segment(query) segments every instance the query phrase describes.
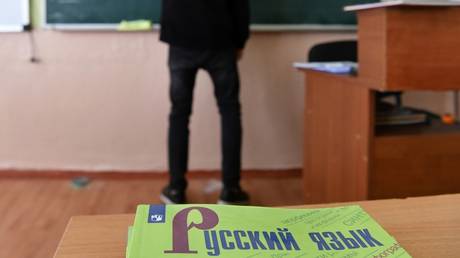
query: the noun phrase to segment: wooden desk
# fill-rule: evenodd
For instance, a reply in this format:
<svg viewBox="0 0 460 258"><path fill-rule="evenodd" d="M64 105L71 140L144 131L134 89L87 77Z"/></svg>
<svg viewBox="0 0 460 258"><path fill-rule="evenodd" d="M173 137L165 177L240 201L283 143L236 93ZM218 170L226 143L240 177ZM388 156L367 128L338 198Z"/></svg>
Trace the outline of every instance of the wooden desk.
<svg viewBox="0 0 460 258"><path fill-rule="evenodd" d="M372 201L353 203L360 205L382 225L390 234L394 236L411 255L416 258L429 258L440 257L444 258L460 256L460 195L445 195L447 196L426 197L394 200ZM114 215L112 216L89 216L73 217L69 223L54 258L124 258L126 245L127 227L133 224L134 215ZM307 208L340 206L345 204L330 204L328 205L318 205L298 206L295 208Z"/></svg>
<svg viewBox="0 0 460 258"><path fill-rule="evenodd" d="M380 130L375 126L375 96L377 91L392 91L425 90L435 91L460 89L460 37L456 37L460 30L460 7L393 6L358 11L358 43L359 70L357 76L339 76L307 70L303 71L306 77L306 90L304 171L303 176L306 203L322 203L408 197L455 193L460 193L460 126L446 126L437 121L432 125Z"/></svg>
<svg viewBox="0 0 460 258"><path fill-rule="evenodd" d="M366 86L368 82L360 77L336 75L307 70L305 72L306 83L305 110L304 163L303 178L305 202L309 204L395 198L460 193L460 126L438 124L389 128L380 131L374 124L375 116L375 90Z"/></svg>

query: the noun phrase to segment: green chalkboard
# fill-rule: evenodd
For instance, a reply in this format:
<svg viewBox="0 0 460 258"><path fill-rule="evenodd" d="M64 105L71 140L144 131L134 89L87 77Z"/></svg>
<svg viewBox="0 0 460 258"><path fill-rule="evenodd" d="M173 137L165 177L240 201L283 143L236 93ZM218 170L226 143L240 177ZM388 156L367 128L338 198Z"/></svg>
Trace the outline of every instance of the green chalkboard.
<svg viewBox="0 0 460 258"><path fill-rule="evenodd" d="M46 25L98 25L117 24L123 20L149 19L155 23L159 22L161 4L161 0L46 0ZM377 0L251 0L251 23L257 25L352 25L357 23L354 14L343 12L343 7L347 5L370 2L374 2Z"/></svg>
<svg viewBox="0 0 460 258"><path fill-rule="evenodd" d="M374 0L305 0L251 0L252 12L252 24L272 24L295 25L306 25L310 24L331 25L351 25L356 24L356 16L352 13L342 11L344 6L362 3L377 2Z"/></svg>

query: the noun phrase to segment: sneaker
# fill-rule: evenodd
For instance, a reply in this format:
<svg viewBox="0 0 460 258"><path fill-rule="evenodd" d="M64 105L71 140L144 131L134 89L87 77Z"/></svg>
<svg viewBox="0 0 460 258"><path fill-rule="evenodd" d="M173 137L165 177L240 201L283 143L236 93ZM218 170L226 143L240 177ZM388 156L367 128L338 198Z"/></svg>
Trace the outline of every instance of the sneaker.
<svg viewBox="0 0 460 258"><path fill-rule="evenodd" d="M218 204L231 205L248 205L249 203L249 195L239 187L234 187L236 188L225 188L222 190Z"/></svg>
<svg viewBox="0 0 460 258"><path fill-rule="evenodd" d="M182 190L171 188L168 186L163 189L161 194L160 195L160 200L165 204L184 204L186 203L186 199L185 192L186 191Z"/></svg>

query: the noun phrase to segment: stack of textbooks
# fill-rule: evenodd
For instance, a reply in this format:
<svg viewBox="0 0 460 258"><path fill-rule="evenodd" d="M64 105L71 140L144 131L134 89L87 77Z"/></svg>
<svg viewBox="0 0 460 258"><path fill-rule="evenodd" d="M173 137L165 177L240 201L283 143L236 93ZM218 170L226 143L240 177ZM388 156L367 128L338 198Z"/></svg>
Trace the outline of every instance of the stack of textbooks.
<svg viewBox="0 0 460 258"><path fill-rule="evenodd" d="M430 112L413 108L396 105L391 104L384 101L377 102L376 123L377 126L386 126L405 125L409 125L428 124L431 117L436 117L436 115L430 113Z"/></svg>
<svg viewBox="0 0 460 258"><path fill-rule="evenodd" d="M428 114L420 111L407 108L403 108L399 109L395 109L390 111L382 112L378 112L376 116L376 126L402 125L411 125L424 124L428 124L429 121Z"/></svg>
<svg viewBox="0 0 460 258"><path fill-rule="evenodd" d="M273 258L290 257L294 258L359 257L411 257L397 241L392 237L373 219L359 206L353 206L319 209L291 209L206 205L140 205L137 209L134 225L129 231L126 258L159 258L163 257L174 258L184 257L261 258Z"/></svg>

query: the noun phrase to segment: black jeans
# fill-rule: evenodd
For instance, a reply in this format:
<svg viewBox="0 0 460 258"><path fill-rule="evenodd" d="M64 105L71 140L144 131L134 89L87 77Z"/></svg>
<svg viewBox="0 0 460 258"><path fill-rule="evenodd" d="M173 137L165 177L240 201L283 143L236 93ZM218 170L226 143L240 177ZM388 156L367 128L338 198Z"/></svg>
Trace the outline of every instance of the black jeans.
<svg viewBox="0 0 460 258"><path fill-rule="evenodd" d="M189 122L192 111L193 93L197 73L199 69L204 69L209 73L214 85L214 91L221 119L222 178L224 187L239 187L241 164L241 147L242 139L241 110L239 98L240 83L237 65L236 50L232 49L222 50L195 50L176 47L171 46L169 50L169 66L171 83L170 88L170 97L172 105L169 120L168 148L170 179L170 187L184 190L187 186L185 175L188 169L189 131Z"/></svg>

